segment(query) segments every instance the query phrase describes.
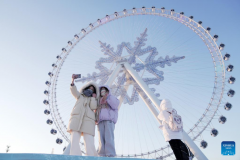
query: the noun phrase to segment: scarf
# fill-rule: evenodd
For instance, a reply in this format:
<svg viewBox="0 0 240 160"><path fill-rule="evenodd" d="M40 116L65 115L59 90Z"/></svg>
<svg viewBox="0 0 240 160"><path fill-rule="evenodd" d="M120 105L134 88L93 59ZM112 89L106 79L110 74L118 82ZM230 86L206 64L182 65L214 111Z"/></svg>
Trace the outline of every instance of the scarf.
<svg viewBox="0 0 240 160"><path fill-rule="evenodd" d="M96 117L96 122L99 122L99 116L102 108L109 108L109 107L106 100L103 100L103 96L101 99L100 97L98 108L97 106Z"/></svg>

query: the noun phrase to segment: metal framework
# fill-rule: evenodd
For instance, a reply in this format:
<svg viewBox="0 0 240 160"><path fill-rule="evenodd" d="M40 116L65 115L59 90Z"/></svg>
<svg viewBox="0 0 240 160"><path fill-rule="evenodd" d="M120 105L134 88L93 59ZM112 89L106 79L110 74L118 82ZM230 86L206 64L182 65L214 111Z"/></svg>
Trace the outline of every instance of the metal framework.
<svg viewBox="0 0 240 160"><path fill-rule="evenodd" d="M56 93L58 77L62 67L67 57L70 53L73 48L86 36L91 32L101 26L112 21L129 16L146 15L151 15L165 17L171 19L180 23L184 25L189 28L197 34L203 41L211 54L215 70L215 78L212 96L207 107L205 111L200 118L196 123L187 133L193 141L197 139L208 126L212 120L217 111L222 99L224 91L225 83L225 68L223 58L219 47L213 37L209 34L209 30L204 29L199 22L195 22L193 19L186 16L180 13L169 10L154 8L137 8L139 9L124 10L121 12L116 12L93 23L87 27L82 30L82 32L74 36L70 43L63 49L56 62L57 67L53 67L52 74L53 72L53 76L50 76L50 80L51 84L48 89L50 95L48 96L49 106L54 123L58 130L65 140L69 142L69 136L66 130L66 126L64 122L61 117L59 110L58 112ZM121 157L131 157L142 156L156 153L157 152L163 151L170 146L167 146L160 149L150 152L132 155L118 155ZM107 80L110 85L119 71L119 67L115 73L110 72L106 73L113 79L104 79ZM149 108L155 108L149 103L149 100L146 100L145 96L142 91L138 91L141 98L142 98ZM154 96L148 95L152 102L155 102ZM155 157L158 158L165 158L173 153L169 153L162 157ZM119 99L123 102L123 96ZM155 116L155 111L151 110L154 114ZM103 43L102 46L106 46ZM126 91L129 88L125 88ZM196 157L198 155L195 153ZM198 154L201 155L201 153Z"/></svg>

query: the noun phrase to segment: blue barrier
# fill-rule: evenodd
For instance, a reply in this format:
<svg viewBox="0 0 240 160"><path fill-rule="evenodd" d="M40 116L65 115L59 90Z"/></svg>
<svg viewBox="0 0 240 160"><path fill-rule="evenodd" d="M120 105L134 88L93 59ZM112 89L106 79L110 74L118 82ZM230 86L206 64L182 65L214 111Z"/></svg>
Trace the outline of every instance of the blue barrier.
<svg viewBox="0 0 240 160"><path fill-rule="evenodd" d="M43 154L25 153L0 153L0 160L114 160L114 159L116 160L116 158L106 157L99 157L81 156L64 155L54 154ZM120 159L127 160L131 160L134 158L122 158Z"/></svg>

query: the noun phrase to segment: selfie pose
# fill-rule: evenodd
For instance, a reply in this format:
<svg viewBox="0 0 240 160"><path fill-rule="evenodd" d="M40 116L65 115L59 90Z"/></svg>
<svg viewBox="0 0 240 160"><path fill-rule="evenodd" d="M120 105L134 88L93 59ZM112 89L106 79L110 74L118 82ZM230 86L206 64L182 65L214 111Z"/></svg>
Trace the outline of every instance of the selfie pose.
<svg viewBox="0 0 240 160"><path fill-rule="evenodd" d="M99 138L99 142L98 155L101 156L113 157L116 156L115 146L114 139L114 133L115 125L117 121L118 117L118 109L119 101L115 96L111 95L111 92L108 86L101 86L100 89L100 96L98 106L96 113L96 121L98 130Z"/></svg>
<svg viewBox="0 0 240 160"><path fill-rule="evenodd" d="M163 99L160 105L160 109L159 107L160 112L158 116L158 119L162 121L162 125L159 128L163 130L163 134L166 142L169 142L170 145L177 160L187 160L191 159L191 155L189 155L189 152L187 146L180 140L182 139L183 125L182 121L181 116L178 115L176 110L172 108L172 106L171 101L167 99Z"/></svg>
<svg viewBox="0 0 240 160"><path fill-rule="evenodd" d="M97 109L97 99L99 96L99 89L96 83L92 82L90 82L85 85L78 91L75 85L74 86L74 79L78 78L74 74L72 77L72 82L70 88L72 94L76 100L77 100L73 109L72 110L67 130L71 135L71 141L70 143L64 152L64 154L71 155L82 155L82 153L79 144L81 136L83 136L84 140L85 148L87 157L88 156L97 156L97 152L95 148L94 142L95 128L95 114L93 110Z"/></svg>

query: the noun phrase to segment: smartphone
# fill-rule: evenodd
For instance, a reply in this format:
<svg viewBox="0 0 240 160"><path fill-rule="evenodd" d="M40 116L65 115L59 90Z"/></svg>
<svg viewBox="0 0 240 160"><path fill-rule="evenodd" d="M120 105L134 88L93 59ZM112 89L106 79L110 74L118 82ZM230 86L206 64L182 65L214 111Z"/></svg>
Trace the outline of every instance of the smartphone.
<svg viewBox="0 0 240 160"><path fill-rule="evenodd" d="M75 79L80 78L81 78L81 74L74 74L75 78Z"/></svg>

